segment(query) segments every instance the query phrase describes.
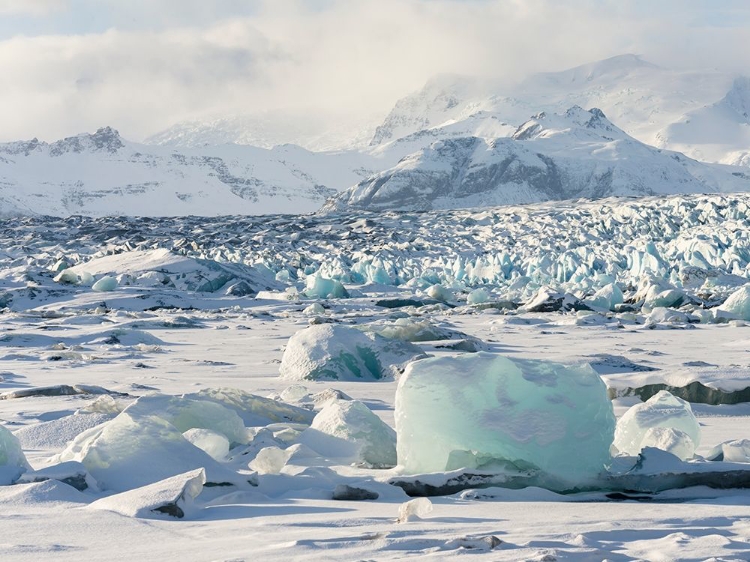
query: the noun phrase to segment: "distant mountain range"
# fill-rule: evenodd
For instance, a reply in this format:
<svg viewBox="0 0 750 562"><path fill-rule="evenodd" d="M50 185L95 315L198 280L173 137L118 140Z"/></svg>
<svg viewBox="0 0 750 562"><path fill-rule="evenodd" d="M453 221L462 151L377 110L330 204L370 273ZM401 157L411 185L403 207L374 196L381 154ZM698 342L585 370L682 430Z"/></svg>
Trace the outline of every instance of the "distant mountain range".
<svg viewBox="0 0 750 562"><path fill-rule="evenodd" d="M0 144L0 214L183 215L302 213L317 211L327 199L325 210L368 209L434 209L613 195L641 195L750 190L750 79L713 72L675 72L650 63L635 55L625 55L559 72L534 75L509 88L462 76L439 76L414 93L398 101L379 126L364 117L341 122L319 115L265 113L178 124L140 144L124 140L111 127L48 144L35 140Z"/></svg>
<svg viewBox="0 0 750 562"><path fill-rule="evenodd" d="M577 105L561 115L541 113L519 127L511 137L488 139L470 136L437 141L401 160L397 165L364 180L327 203L323 212L354 210L427 210L490 206L582 198L593 199L614 196L644 196L715 192L733 192L750 190L750 170L701 163L674 152L661 150L637 141L612 124L599 109L584 110Z"/></svg>
<svg viewBox="0 0 750 562"><path fill-rule="evenodd" d="M0 214L42 214L58 216L77 214L96 216L115 214L149 216L212 215L286 213L307 213L318 209L326 199L359 179L352 166L353 155L316 154L291 144L268 149L235 145L178 150L127 142L112 128L103 128L92 134L84 134L48 144L37 140L0 144Z"/></svg>

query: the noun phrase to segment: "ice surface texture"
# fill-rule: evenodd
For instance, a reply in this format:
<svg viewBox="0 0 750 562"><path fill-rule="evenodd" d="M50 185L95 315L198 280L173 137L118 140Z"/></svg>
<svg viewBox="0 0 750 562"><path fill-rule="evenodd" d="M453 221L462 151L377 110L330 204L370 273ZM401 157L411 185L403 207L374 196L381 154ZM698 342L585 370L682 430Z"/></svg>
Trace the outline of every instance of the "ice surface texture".
<svg viewBox="0 0 750 562"><path fill-rule="evenodd" d="M292 380L318 380L325 379L348 380L378 380L392 377L399 373L408 362L427 356L418 348L410 343L398 340L391 340L376 334L365 333L353 327L330 325L314 325L296 333L290 338L281 361L280 372L282 378Z"/></svg>
<svg viewBox="0 0 750 562"><path fill-rule="evenodd" d="M468 467L488 466L494 461L508 461L520 468L535 467L552 476L572 481L594 476L603 470L610 457L609 450L614 435L615 419L605 386L597 374L588 366L569 366L545 361L519 360L480 352L451 358L428 359L410 364L400 379L396 396L395 417L398 436L398 462L407 473L429 473Z"/></svg>
<svg viewBox="0 0 750 562"><path fill-rule="evenodd" d="M622 453L637 455L645 446L656 447L672 453L684 460L693 456L694 450L700 443L700 427L693 413L689 403L665 391L661 391L647 401L631 407L618 421L613 445Z"/></svg>
<svg viewBox="0 0 750 562"><path fill-rule="evenodd" d="M581 303L598 310L628 308L636 311L680 304L699 307L702 322L738 318L732 300L723 311L713 308L748 281L750 269L750 238L746 227L750 211L750 195L726 196L688 196L566 204L422 213L365 213L356 216L276 217L265 219L232 218L231 223L206 219L160 219L146 226L120 218L82 219L76 228L56 219L8 219L8 234L0 239L7 253L0 257L0 306L20 311L59 299L61 292L88 293L92 287L79 283L85 274L117 276L118 288L105 299L110 308L141 306L217 306L206 301L206 293L232 299L259 291L291 291L281 295L302 295L308 283L330 282L330 287L318 287L310 294L335 297L337 285L372 283L394 285L423 293L436 284L449 289L459 304L470 289L483 286L499 299L517 304L530 304L540 288L577 298L561 304L580 308ZM57 271L63 258L69 262L66 284L51 282L49 271ZM175 232L193 231L190 242L175 238ZM287 240L301 228L306 234L292 244ZM100 250L102 239L113 240L106 252ZM134 295L150 294L153 298L135 301ZM184 291L200 291L201 295L186 295ZM29 288L29 276L37 285Z"/></svg>

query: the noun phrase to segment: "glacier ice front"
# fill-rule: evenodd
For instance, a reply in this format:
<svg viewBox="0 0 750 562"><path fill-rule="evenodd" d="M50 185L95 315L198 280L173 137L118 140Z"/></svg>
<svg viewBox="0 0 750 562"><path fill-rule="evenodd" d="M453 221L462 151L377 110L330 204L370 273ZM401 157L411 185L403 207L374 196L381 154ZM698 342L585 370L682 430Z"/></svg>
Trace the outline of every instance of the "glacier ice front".
<svg viewBox="0 0 750 562"><path fill-rule="evenodd" d="M615 419L604 383L589 366L571 366L545 361L512 359L498 355L481 352L476 354L453 357L427 359L410 364L399 381L395 409L398 462L407 473L428 473L464 468L480 468L507 461L520 468L536 468L551 476L574 482L595 476L602 471L610 459L609 449L614 437Z"/></svg>

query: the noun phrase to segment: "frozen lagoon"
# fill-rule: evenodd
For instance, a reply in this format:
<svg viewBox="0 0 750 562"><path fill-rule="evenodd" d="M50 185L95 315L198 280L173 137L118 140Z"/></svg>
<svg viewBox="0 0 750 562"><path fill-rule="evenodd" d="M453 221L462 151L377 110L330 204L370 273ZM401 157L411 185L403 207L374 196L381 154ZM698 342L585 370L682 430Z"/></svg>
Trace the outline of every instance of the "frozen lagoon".
<svg viewBox="0 0 750 562"><path fill-rule="evenodd" d="M393 428L396 380L350 380L303 381L309 397L278 376L288 338L311 323L334 322L345 325L387 324L405 316L429 320L449 338L414 342L435 357L461 355L469 344L512 358L591 363L612 392L617 416L641 399L626 390L663 382L674 385L696 380L728 392L748 387L747 329L742 322L646 322L651 313L621 311L616 313L513 311L494 293L492 303L449 307L418 293L420 287L348 286L354 298L318 301L324 308L305 311L315 299L288 299L283 278L262 298L193 291L190 284L216 271L210 267L178 279L182 286L123 284L105 294L83 286L63 286L40 274L43 259L54 265L57 255L38 251L33 264L6 264L4 282L18 307L3 314L0 341L0 386L13 396L0 401L0 418L21 440L28 460L36 470L85 428L76 418L91 416L90 424L107 418L107 400L95 407L95 387L127 395L113 398L123 403L154 390L169 395L195 394L206 388L232 387L262 396L281 396L319 409L339 391L363 404ZM3 539L0 554L9 561L53 556L62 560L143 558L211 560L254 559L387 559L428 556L439 559L466 552L493 560L690 559L742 560L748 558L750 530L747 491L698 488L642 495L641 501L614 502L601 493L562 495L539 489L478 489L432 498L432 511L406 523L396 523L400 506L410 498L386 483L376 489L378 500L333 501L333 489L342 484L354 486L384 470L322 462L299 447L279 474L260 475L260 486L229 492L215 488L182 520L145 520L84 506L98 496L51 481L0 488ZM750 429L750 404L730 405L692 404L701 428L700 456L724 441L746 438ZM426 306L389 308L374 303L401 300L426 301ZM40 290L21 292L24 269L40 282ZM127 498L130 514L149 506L149 497ZM169 486L169 494L191 487L197 476ZM68 385L73 393L38 392L32 389ZM503 541L489 552L485 538L493 536ZM666 309L697 317L698 305L691 310ZM81 408L96 409L92 414L71 415ZM293 431L268 438L278 439L291 438ZM451 287L458 300L465 290Z"/></svg>

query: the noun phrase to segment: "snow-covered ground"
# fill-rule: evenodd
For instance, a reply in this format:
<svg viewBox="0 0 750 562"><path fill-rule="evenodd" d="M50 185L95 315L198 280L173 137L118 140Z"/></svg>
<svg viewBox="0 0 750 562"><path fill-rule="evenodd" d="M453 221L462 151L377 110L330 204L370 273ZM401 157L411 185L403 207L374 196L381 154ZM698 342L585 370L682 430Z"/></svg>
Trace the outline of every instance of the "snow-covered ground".
<svg viewBox="0 0 750 562"><path fill-rule="evenodd" d="M61 484L26 484L0 488L3 516L3 560L35 560L49 555L61 560L99 559L126 560L134 556L167 560L397 559L424 555L439 559L459 554L474 554L494 560L745 560L750 554L749 492L697 488L662 494L649 503L608 501L602 494L559 495L539 489L507 490L496 488L432 498L433 511L421 521L396 523L400 504L410 499L397 489L379 500L346 502L329 499L336 483L366 471L337 467L338 477L321 470L302 477L279 478L262 492L250 490L225 494L211 493L204 506L185 520L144 520L84 507L100 494L80 492ZM3 320L4 335L25 336L23 346L2 343L3 390L76 383L97 385L128 394L127 401L152 389L167 394L193 393L206 388L233 387L264 396L283 391L290 384L278 378L278 367L287 338L308 324L301 304L260 301L242 309L202 313L183 311L132 315L143 323L187 317L201 323L199 328L145 328L143 332L159 339L158 347L141 350L102 343L104 336L136 319L124 314L71 313L43 320L28 314L7 314ZM556 314L504 317L491 309L482 313L435 313L432 321L449 324L491 343L493 350L511 356L583 362L598 353L614 354L669 372L692 362L709 360L723 368L746 363L747 327L707 326L692 330L650 330L637 325L620 330L572 325L569 318ZM94 396L26 397L0 401L0 415L5 426L21 435L28 458L36 469L64 446L57 432L72 438L70 424L75 412L93 403ZM747 437L750 430L750 405L695 407L704 434L699 454L722 441ZM365 382L308 382L311 393L334 387L363 402L391 425L396 381ZM363 322L392 315L360 301L331 306L327 316L342 322ZM51 361L50 342L71 340L86 342L74 357ZM494 535L503 542L493 550L475 539ZM616 402L618 414L634 401L630 399Z"/></svg>
<svg viewBox="0 0 750 562"><path fill-rule="evenodd" d="M0 556L4 560L131 560L375 560L472 556L490 560L747 560L750 556L750 446L741 442L750 432L750 369L747 354L750 317L747 195L656 198L447 212L370 214L306 217L146 219L22 218L3 221L0 238L0 481ZM404 454L430 452L429 443L396 452L396 434L421 398L414 381L428 381L431 368L450 389L449 365L472 365L487 386L507 377L480 366L497 356L507 358L550 405L539 407L536 395L489 394L465 416L493 410L475 430L451 435L470 444L441 471L416 477L403 467ZM681 425L658 425L641 457L619 455L598 475L576 478L577 454L611 436L614 420L664 387L693 403L670 402L667 416L681 416ZM575 423L585 422L583 396L597 412L595 420L576 434L584 449L549 424L550 450L568 446L569 455L509 458L480 459L488 441L515 447L558 409L570 407ZM468 427L449 399L434 416L435 427ZM527 405L533 409L513 439L502 433L503 420ZM548 394L558 377L580 376L580 393ZM652 401L641 407L654 420L664 413ZM414 504L405 491L428 490L437 487ZM445 447L445 432L438 432L434 448ZM658 448L683 454L689 444L686 462ZM700 425L699 438L689 426L694 415ZM472 387L455 385L456 398Z"/></svg>

